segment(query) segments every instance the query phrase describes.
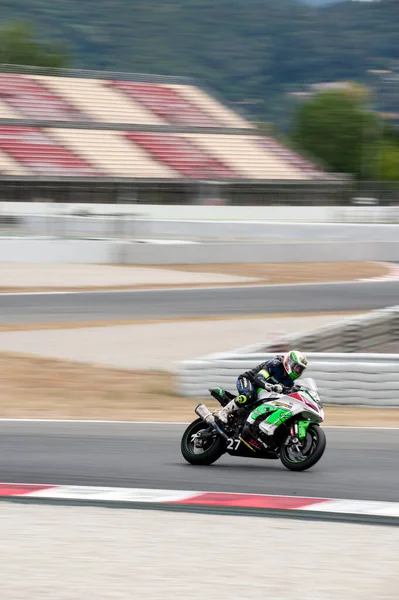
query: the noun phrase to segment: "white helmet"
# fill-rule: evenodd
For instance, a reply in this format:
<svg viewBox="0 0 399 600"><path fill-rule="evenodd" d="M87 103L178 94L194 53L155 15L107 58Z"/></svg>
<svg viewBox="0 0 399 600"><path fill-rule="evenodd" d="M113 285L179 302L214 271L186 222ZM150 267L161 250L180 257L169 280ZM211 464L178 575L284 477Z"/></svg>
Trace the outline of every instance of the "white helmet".
<svg viewBox="0 0 399 600"><path fill-rule="evenodd" d="M286 371L293 381L300 377L306 368L308 364L306 356L302 353L296 350L292 350L285 355L283 363Z"/></svg>

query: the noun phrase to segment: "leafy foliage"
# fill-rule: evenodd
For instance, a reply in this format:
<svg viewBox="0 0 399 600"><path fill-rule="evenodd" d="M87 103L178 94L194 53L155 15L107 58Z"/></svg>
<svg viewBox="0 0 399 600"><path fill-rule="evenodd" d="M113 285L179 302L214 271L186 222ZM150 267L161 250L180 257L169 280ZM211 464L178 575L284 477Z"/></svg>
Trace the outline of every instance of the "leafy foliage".
<svg viewBox="0 0 399 600"><path fill-rule="evenodd" d="M334 171L356 175L357 179L380 180L399 180L399 145L397 135L386 127L382 120L377 117L376 113L369 110L368 98L356 88L346 91L322 92L307 102L297 111L293 136L293 140L299 149L316 156Z"/></svg>
<svg viewBox="0 0 399 600"><path fill-rule="evenodd" d="M377 158L378 162L378 168L376 178L377 180L390 181L399 181L399 144L384 142L380 150L380 153Z"/></svg>
<svg viewBox="0 0 399 600"><path fill-rule="evenodd" d="M24 23L16 23L0 27L0 50L1 62L11 64L63 68L68 65L68 59L66 47L62 42L41 42L37 41L35 33L29 25Z"/></svg>

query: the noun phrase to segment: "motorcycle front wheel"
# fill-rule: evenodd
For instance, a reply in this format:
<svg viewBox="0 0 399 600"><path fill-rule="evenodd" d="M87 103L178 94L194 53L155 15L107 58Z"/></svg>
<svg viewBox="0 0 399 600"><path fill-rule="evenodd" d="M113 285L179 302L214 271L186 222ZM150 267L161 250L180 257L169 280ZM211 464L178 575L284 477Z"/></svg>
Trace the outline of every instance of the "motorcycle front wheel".
<svg viewBox="0 0 399 600"><path fill-rule="evenodd" d="M220 458L225 451L225 444L216 432L202 439L201 432L209 432L209 426L201 419L197 419L187 427L183 435L181 442L181 451L183 456L188 463L195 465L210 465Z"/></svg>
<svg viewBox="0 0 399 600"><path fill-rule="evenodd" d="M288 469L294 471L303 471L308 469L315 465L320 460L324 453L326 446L326 439L324 431L316 424L311 423L306 431L306 437L297 444L290 444L290 440L291 436L287 436L283 441L280 448L280 459L283 465Z"/></svg>

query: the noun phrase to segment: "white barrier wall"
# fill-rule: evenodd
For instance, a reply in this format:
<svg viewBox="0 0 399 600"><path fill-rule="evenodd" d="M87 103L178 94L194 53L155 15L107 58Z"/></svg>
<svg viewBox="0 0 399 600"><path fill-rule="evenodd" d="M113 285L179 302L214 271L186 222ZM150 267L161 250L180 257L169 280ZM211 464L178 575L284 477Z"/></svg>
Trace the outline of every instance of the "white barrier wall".
<svg viewBox="0 0 399 600"><path fill-rule="evenodd" d="M51 240L41 239L19 238L10 239L0 238L0 262L23 263L64 263L77 264L81 263L90 264L108 264L113 262L114 249L116 249L117 243L108 241L99 242L87 240L67 240L57 239Z"/></svg>
<svg viewBox="0 0 399 600"><path fill-rule="evenodd" d="M165 238L190 239L199 239L206 238L212 240L235 241L243 240L304 241L399 241L399 225L379 224L305 223L282 223L267 221L247 221L243 222L231 221L223 221L151 220L128 217L117 217L35 216L23 216L16 229L26 234L72 237L100 237L116 239Z"/></svg>
<svg viewBox="0 0 399 600"><path fill-rule="evenodd" d="M222 222L216 220L208 221L168 220L153 220L137 219L129 223L121 221L119 229L126 234L130 231L133 236L188 238L206 238L228 240L253 240L257 239L283 241L289 240L294 241L368 241L399 241L399 225L395 224L303 223L294 223L288 222L282 223L270 221L245 221L241 222L226 220ZM110 223L109 228L114 231L117 227Z"/></svg>
<svg viewBox="0 0 399 600"><path fill-rule="evenodd" d="M306 373L306 377L312 377L317 381L322 401L326 404L337 405L355 405L389 407L399 407L399 355L351 354L324 354L308 353L310 366ZM234 392L237 375L276 355L270 354L223 355L208 357L192 361L187 361L181 364L176 389L182 396L206 398L208 388L218 386Z"/></svg>
<svg viewBox="0 0 399 600"><path fill-rule="evenodd" d="M294 204L290 206L252 206L186 205L114 204L86 204L34 202L0 202L0 214L80 214L84 213L105 215L110 214L132 214L146 219L169 220L226 220L251 221L316 222L391 223L399 223L399 198L396 206L364 206L360 205L340 206L298 206Z"/></svg>
<svg viewBox="0 0 399 600"><path fill-rule="evenodd" d="M142 244L121 245L119 249L119 262L125 264L209 264L216 263L221 264L238 263L327 262L349 262L378 261L399 262L399 240L395 242L319 242L309 243L305 242L291 243L253 243L199 244L185 245L182 252L182 246L172 244L164 246L160 245Z"/></svg>
<svg viewBox="0 0 399 600"><path fill-rule="evenodd" d="M39 239L27 238L0 238L0 262L40 262L150 265L169 264L223 264L236 263L327 262L351 262L374 261L399 262L399 242L334 242L240 243L177 244L161 244L120 242L109 240L81 240Z"/></svg>
<svg viewBox="0 0 399 600"><path fill-rule="evenodd" d="M110 214L131 214L145 218L161 220L167 219L176 220L256 220L313 221L318 222L334 220L335 209L340 207L308 206L299 207L291 206L258 206L254 207L242 206L194 205L170 205L130 204L86 204L31 202L1 202L0 207L0 214L26 215L31 214L80 214L84 213L105 215Z"/></svg>
<svg viewBox="0 0 399 600"><path fill-rule="evenodd" d="M399 224L353 224L331 223L281 223L269 221L202 221L143 219L130 216L120 217L112 217L94 216L90 217L42 215L24 215L17 217L18 222L0 225L0 232L15 235L27 235L72 238L103 238L132 240L136 239L157 238L220 241L347 241L399 241Z"/></svg>
<svg viewBox="0 0 399 600"><path fill-rule="evenodd" d="M42 206L37 213L24 213L12 214L0 213L0 233L12 235L59 236L66 238L100 237L114 239L166 238L219 240L228 241L266 240L287 241L378 241L397 241L399 237L399 224L363 223L309 222L301 221L293 222L287 218L284 222L273 220L265 214L261 217L252 207L247 211L243 220L210 218L194 219L183 219L181 215L172 217L174 207L169 207L171 210L167 219L158 214L147 218L143 215L127 214L92 214L84 216L64 213L60 213L58 208L53 207L51 212L41 214ZM166 207L161 207L161 214Z"/></svg>

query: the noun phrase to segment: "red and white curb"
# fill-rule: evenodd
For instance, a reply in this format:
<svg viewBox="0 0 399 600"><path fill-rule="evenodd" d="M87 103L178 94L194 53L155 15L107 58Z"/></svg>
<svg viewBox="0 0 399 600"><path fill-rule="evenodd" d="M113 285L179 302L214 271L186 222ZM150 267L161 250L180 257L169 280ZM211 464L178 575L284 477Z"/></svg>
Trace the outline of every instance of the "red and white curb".
<svg viewBox="0 0 399 600"><path fill-rule="evenodd" d="M320 513L390 517L399 518L399 502L388 502L336 499L288 496L209 492L132 488L122 488L79 486L61 486L18 484L1 483L0 488L0 499L16 497L34 499L89 501L91 502L146 503L165 505L181 505L223 507L250 509L289 511L308 511Z"/></svg>

